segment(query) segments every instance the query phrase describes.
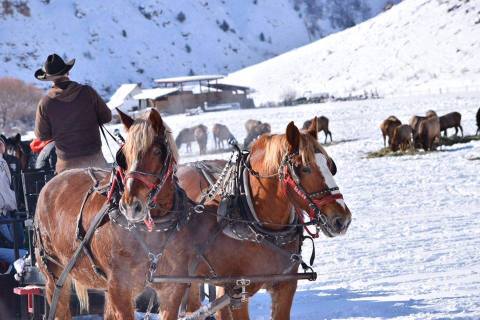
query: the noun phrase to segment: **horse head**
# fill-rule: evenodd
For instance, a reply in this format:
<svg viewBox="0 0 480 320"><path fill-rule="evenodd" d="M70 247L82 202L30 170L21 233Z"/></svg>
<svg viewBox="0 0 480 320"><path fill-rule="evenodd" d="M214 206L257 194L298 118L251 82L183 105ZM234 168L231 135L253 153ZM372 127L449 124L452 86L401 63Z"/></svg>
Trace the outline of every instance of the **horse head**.
<svg viewBox="0 0 480 320"><path fill-rule="evenodd" d="M125 189L119 204L120 211L130 222L151 221L152 215L158 215L169 210L173 204L175 183L173 176L178 156L176 147L169 129L164 123L157 110L153 109L142 118L135 120L118 110L122 122L127 133L126 142L122 149L125 160L124 168L125 174Z"/></svg>
<svg viewBox="0 0 480 320"><path fill-rule="evenodd" d="M351 213L345 203L333 176L337 173L337 169L334 161L320 145L317 140L317 122L315 117L308 129L302 133L291 121L287 127L285 134L266 136L258 140L252 147L252 155L260 149L264 150L262 159L252 166L260 167L269 174L275 174L279 176L280 187L297 212L303 212L316 222L316 227L329 237L337 236L346 233L351 221Z"/></svg>

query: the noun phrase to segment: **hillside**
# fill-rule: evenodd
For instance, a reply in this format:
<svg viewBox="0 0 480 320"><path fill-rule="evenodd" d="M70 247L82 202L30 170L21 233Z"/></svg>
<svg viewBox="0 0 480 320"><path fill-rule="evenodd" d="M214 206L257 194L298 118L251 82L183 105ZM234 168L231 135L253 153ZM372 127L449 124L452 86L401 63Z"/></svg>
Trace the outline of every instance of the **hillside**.
<svg viewBox="0 0 480 320"><path fill-rule="evenodd" d="M413 92L436 93L449 88L466 89L476 86L480 89L480 61L477 56L480 49L480 2L464 0L406 0L374 18L347 30L334 34L318 41L230 75L226 81L250 86L256 89L254 96L257 103L282 100L285 95L308 96L324 92L345 95L377 90L381 95L396 94L408 94Z"/></svg>
<svg viewBox="0 0 480 320"><path fill-rule="evenodd" d="M106 98L123 82L140 82L147 86L152 85L152 80L159 77L207 73L228 73L265 60L334 32L351 26L380 13L387 3L399 1L377 0L357 0L339 1L311 0L251 0L247 1L201 0L170 1L164 0L110 0L108 4L92 0L5 0L0 7L0 75L16 77L33 83L33 72L40 66L47 55L54 51L68 58L77 58L77 65L71 75L76 79L94 84Z"/></svg>

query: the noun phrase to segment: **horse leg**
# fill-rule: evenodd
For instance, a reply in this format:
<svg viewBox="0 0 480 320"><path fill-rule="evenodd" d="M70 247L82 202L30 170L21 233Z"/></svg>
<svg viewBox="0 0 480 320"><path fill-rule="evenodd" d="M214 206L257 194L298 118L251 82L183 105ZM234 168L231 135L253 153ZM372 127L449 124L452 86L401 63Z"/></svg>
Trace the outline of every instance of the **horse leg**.
<svg viewBox="0 0 480 320"><path fill-rule="evenodd" d="M199 309L201 305L200 300L201 300L200 295L200 287L198 284L194 283L190 286L189 295L187 307L187 312L191 313Z"/></svg>
<svg viewBox="0 0 480 320"><path fill-rule="evenodd" d="M64 284L60 294L55 314L55 319L71 319L70 303L71 289L71 280L69 277ZM42 274L46 275L47 280L45 288L46 288L46 295L49 305L51 305L54 292L55 288L55 281L48 271Z"/></svg>
<svg viewBox="0 0 480 320"><path fill-rule="evenodd" d="M169 285L160 289L156 289L160 304L160 315L162 320L174 320L178 319L178 314L179 308L187 286L185 285Z"/></svg>
<svg viewBox="0 0 480 320"><path fill-rule="evenodd" d="M325 143L324 141L325 145L327 143L328 133L325 129L324 131L325 137Z"/></svg>
<svg viewBox="0 0 480 320"><path fill-rule="evenodd" d="M134 319L134 305L132 293L132 290L127 287L124 283L126 281L118 279L110 280L108 289L105 295L105 303L104 320L127 320Z"/></svg>
<svg viewBox="0 0 480 320"><path fill-rule="evenodd" d="M329 131L328 130L330 138L332 144L333 140L332 137L332 133Z"/></svg>
<svg viewBox="0 0 480 320"><path fill-rule="evenodd" d="M228 307L223 309L222 311L225 310L222 314L222 320L227 319L229 319L233 318L235 320L248 320L250 319L249 314L249 302L244 302L237 308L230 308ZM230 311L231 317L232 318L225 317L224 319L224 313L226 317L228 315L227 311Z"/></svg>
<svg viewBox="0 0 480 320"><path fill-rule="evenodd" d="M297 281L291 281L289 282L285 282L274 284L269 291L271 295L272 299L272 313L271 320L290 320L290 314L294 296L297 288Z"/></svg>
<svg viewBox="0 0 480 320"><path fill-rule="evenodd" d="M463 128L460 124L459 127L460 128L462 137L464 136L463 129Z"/></svg>

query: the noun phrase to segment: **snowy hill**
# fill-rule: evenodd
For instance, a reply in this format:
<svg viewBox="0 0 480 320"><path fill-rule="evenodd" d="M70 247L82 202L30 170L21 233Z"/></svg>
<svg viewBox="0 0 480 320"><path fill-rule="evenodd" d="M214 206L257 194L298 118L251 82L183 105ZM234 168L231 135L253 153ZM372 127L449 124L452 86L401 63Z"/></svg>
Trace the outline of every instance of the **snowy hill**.
<svg viewBox="0 0 480 320"><path fill-rule="evenodd" d="M480 61L477 56L480 51L480 1L456 0L406 0L391 9L359 25L259 64L232 74L226 81L254 87L257 91L254 97L257 103L282 100L283 96L294 93L298 96L327 92L335 94L345 94L376 90L381 94L408 93L412 91L437 92L443 88L477 86L480 90Z"/></svg>
<svg viewBox="0 0 480 320"><path fill-rule="evenodd" d="M141 82L146 86L153 85L152 80L160 77L206 73L228 73L265 60L339 30L352 26L381 12L386 4L400 1L378 0L355 0L327 2L323 0L252 0L248 1L198 0L171 1L165 0L114 0L104 3L93 0L4 0L0 9L0 76L14 76L33 83L33 72L40 66L47 55L55 51L68 58L77 58L77 65L71 73L76 80L90 82L106 96L111 95L120 83Z"/></svg>

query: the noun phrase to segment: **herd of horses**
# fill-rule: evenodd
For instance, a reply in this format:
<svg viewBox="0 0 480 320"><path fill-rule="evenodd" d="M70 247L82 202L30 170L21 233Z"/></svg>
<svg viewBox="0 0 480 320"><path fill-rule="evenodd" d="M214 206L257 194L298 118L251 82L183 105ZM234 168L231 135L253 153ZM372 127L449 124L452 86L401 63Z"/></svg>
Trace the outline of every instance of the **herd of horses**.
<svg viewBox="0 0 480 320"><path fill-rule="evenodd" d="M192 142L197 142L200 150L200 154L205 154L207 151L208 133L208 129L203 123L189 128L182 129L178 134L175 140L176 145L179 150L184 143L186 146L186 151L190 153L192 152L191 145ZM271 124L257 120L250 119L245 122L246 137L243 142L243 147L248 148L251 146L252 142L262 135L271 133ZM212 133L216 150L225 150L225 142L234 141L235 137L231 132L226 125L215 123L212 128ZM332 135L329 129L329 119L324 116L316 117L317 121L317 128L318 132L324 132L325 136L325 143L327 143L327 138L330 137L330 141L332 141ZM308 120L304 122L302 129L307 130L310 126L313 120Z"/></svg>
<svg viewBox="0 0 480 320"><path fill-rule="evenodd" d="M309 266L301 258L302 244L306 238L304 231L317 237L322 233L329 238L345 234L351 222L351 214L334 180L337 169L333 160L317 140L318 124L316 117L304 131L299 129L291 121L283 134L264 134L252 142L248 154L238 149L236 162L216 160L180 165L177 147L180 135L174 140L170 130L156 110L151 110L144 118L135 120L119 111L127 135L125 143L117 156L118 165L113 172L90 168L69 170L57 175L45 185L39 196L35 219L36 249L40 268L46 279L46 296L50 304L58 291L56 319L71 319L70 304L71 286L75 289L83 308L88 308L87 288L105 290L104 319L134 319L134 298L148 286L155 290L160 302L161 319L178 319L183 300L191 313L200 307L198 286L167 279L219 279L216 284L223 289L223 295L242 298L222 309L217 319L249 319L247 296L252 296L262 288L267 289L272 298L272 319L289 319L297 282L294 277L300 265L307 270ZM249 121L246 130L266 130L267 124ZM70 264L72 268L62 285L57 285L63 269ZM204 137L206 129L196 126L192 136ZM221 189L205 202L206 192L212 191L212 185ZM101 210L107 210L109 215L98 217ZM76 255L78 259L72 263L70 258ZM226 127L214 126L220 132ZM91 225L98 227L92 234ZM225 132L216 135L221 140ZM153 281L160 276L162 281Z"/></svg>
<svg viewBox="0 0 480 320"><path fill-rule="evenodd" d="M393 152L400 150L405 151L409 149L421 148L427 151L435 150L440 141L441 133L446 137L447 135L447 130L451 128L455 129L454 135L458 136L459 129L463 138L463 128L461 124L462 115L458 112L451 112L439 117L435 111L429 109L424 116L413 115L408 124L404 124L395 116L390 116L379 125L381 130L385 147L389 147ZM480 134L480 107L476 113L477 126L478 128L476 134Z"/></svg>

